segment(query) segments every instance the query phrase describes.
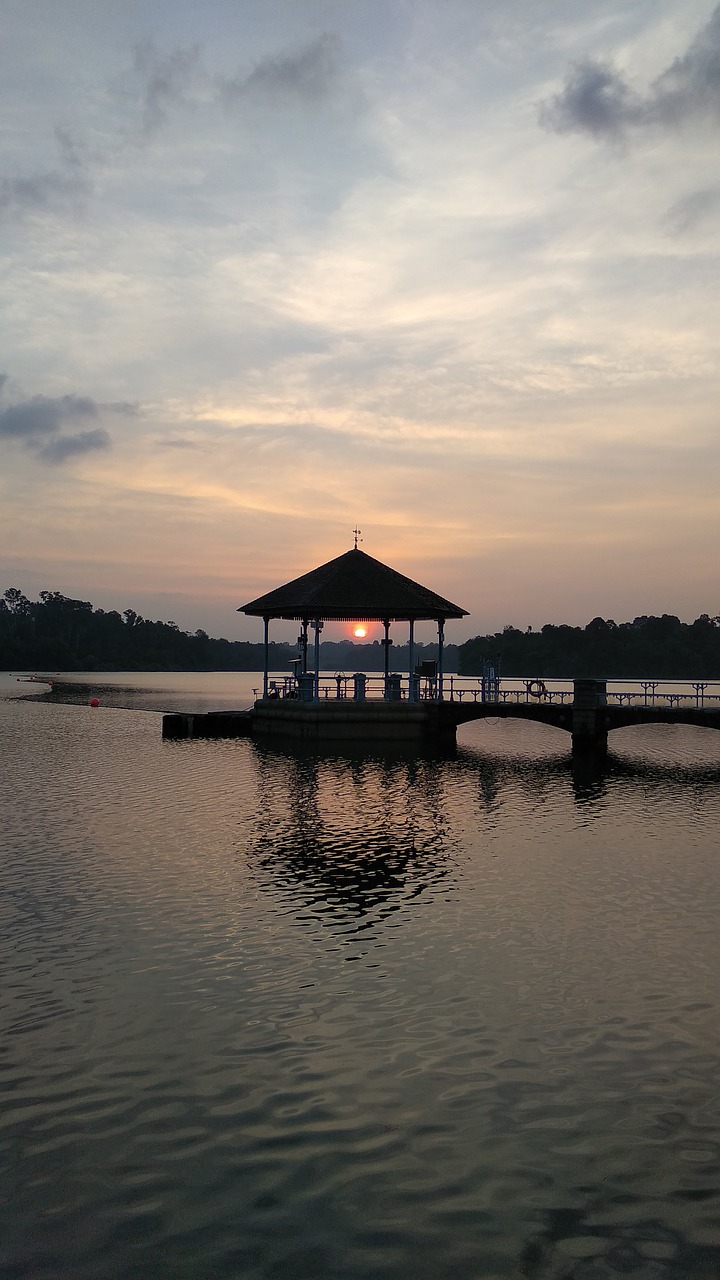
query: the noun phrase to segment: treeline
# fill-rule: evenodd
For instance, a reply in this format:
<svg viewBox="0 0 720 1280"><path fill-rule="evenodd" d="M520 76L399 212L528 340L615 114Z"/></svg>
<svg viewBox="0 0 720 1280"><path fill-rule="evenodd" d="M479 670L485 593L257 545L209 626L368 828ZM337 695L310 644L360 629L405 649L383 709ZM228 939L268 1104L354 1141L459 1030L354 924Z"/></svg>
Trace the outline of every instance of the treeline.
<svg viewBox="0 0 720 1280"><path fill-rule="evenodd" d="M509 626L497 633L473 638L459 647L459 671L463 674L483 674L484 664L500 665L500 675L544 678L585 676L614 679L720 679L720 617L703 614L691 624L682 623L676 616L664 614L660 617L642 616L620 624L596 616L585 628L547 624L539 631L521 631Z"/></svg>
<svg viewBox="0 0 720 1280"><path fill-rule="evenodd" d="M28 600L18 588L9 588L0 599L0 669L87 671L138 670L261 670L264 658L263 644L210 637L203 629L184 633L175 622L149 621L129 608L122 613L93 608L90 602L68 598L56 591L42 591L38 601ZM548 624L539 631L522 631L510 626L492 635L478 636L459 646L446 646L444 654L445 671L480 676L488 664L499 667L501 675L546 678L590 675L602 678L720 679L720 617L704 614L688 625L670 614L643 616L621 624L595 617L585 628ZM383 671L385 649L376 641L365 645L346 640L321 642L320 663L322 671ZM299 652L294 644L270 643L269 663L272 671L289 671ZM408 645L397 645L390 650L390 670L407 671ZM415 645L415 662L437 659L436 644ZM308 659L312 667L313 649L311 632Z"/></svg>
<svg viewBox="0 0 720 1280"><path fill-rule="evenodd" d="M180 630L176 623L147 620L129 608L122 613L93 608L90 602L68 598L56 591L42 591L38 602L29 601L18 588L9 588L0 601L0 669L84 671L145 670L256 670L263 665L263 645L210 638L202 629L192 634ZM287 645L272 645L271 662L278 669L289 669L290 658L295 654Z"/></svg>
<svg viewBox="0 0 720 1280"><path fill-rule="evenodd" d="M0 600L0 670L94 671L231 671L262 670L264 659L264 644L213 638L200 628L192 634L181 630L175 622L148 621L131 609L122 612L94 609L90 602L69 598L56 591L42 591L38 601L30 601L17 587L7 589ZM349 641L320 643L320 666L324 671L383 671L384 651L380 643L359 644ZM269 644L269 666L272 671L289 671L298 654L297 646L284 643ZM407 646L392 646L390 664L392 669L407 670ZM415 645L415 659L419 661L437 658L437 645ZM448 646L445 651L445 666L448 671L457 670L457 646ZM312 638L307 657L311 666L313 655Z"/></svg>

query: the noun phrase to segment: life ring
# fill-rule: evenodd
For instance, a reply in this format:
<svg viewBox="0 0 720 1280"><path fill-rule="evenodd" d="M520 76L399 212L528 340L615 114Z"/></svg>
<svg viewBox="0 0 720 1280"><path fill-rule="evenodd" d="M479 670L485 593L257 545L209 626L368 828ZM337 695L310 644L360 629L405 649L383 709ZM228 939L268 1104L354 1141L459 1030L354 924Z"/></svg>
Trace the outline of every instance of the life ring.
<svg viewBox="0 0 720 1280"><path fill-rule="evenodd" d="M540 678L526 683L527 694L532 697L540 699L547 697L547 689L545 684Z"/></svg>

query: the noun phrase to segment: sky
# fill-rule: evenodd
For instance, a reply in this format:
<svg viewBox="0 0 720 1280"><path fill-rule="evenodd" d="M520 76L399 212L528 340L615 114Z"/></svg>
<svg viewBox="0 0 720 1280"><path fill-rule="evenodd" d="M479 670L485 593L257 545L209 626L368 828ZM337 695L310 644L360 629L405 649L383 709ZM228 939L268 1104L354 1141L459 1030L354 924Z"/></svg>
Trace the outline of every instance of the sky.
<svg viewBox="0 0 720 1280"><path fill-rule="evenodd" d="M16 585L33 598L43 589L238 639L259 639L259 622L236 613L238 606L350 549L358 525L362 549L469 610L470 617L447 628L450 642L499 629L655 614L718 615L720 332L720 6L698 0L307 0L4 0L0 20L0 306L0 591Z"/></svg>

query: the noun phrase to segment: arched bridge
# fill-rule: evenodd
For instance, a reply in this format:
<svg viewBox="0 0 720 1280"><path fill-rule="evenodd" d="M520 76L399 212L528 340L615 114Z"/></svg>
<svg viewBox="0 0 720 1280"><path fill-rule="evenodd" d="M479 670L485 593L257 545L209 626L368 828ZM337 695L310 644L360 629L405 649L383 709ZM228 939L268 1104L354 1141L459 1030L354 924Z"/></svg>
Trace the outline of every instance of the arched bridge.
<svg viewBox="0 0 720 1280"><path fill-rule="evenodd" d="M639 724L668 723L681 723L720 730L720 705L700 705L700 697L696 695L696 705L691 705L679 694L670 695L668 701L657 702L654 698L640 705L630 705L628 695L618 695L620 703L608 702L606 681L588 680L575 680L572 702L557 702L540 698L522 701L450 701L437 704L439 734L446 736L462 724L481 719L500 718L513 718L537 721L566 731L572 735L573 747L603 748L607 743L607 736L612 730Z"/></svg>

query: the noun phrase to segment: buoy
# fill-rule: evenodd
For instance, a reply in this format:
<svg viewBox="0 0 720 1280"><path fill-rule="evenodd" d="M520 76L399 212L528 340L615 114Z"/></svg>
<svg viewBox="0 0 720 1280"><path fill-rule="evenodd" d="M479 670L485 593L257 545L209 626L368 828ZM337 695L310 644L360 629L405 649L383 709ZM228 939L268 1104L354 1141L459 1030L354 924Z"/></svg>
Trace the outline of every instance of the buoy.
<svg viewBox="0 0 720 1280"><path fill-rule="evenodd" d="M100 706L99 698L93 696L90 700L89 706L96 708Z"/></svg>

